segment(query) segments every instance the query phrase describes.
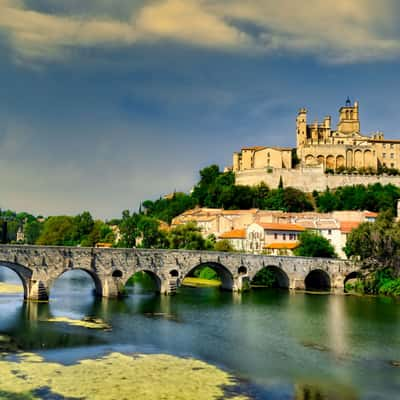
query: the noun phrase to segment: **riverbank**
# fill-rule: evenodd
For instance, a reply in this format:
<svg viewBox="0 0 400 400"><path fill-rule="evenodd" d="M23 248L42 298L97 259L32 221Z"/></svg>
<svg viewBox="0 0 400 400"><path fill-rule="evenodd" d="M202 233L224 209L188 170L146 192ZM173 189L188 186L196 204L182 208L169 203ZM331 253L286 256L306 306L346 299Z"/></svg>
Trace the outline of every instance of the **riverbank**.
<svg viewBox="0 0 400 400"><path fill-rule="evenodd" d="M21 285L13 284L2 282L0 282L0 294L9 294L22 293L23 291L23 289Z"/></svg>
<svg viewBox="0 0 400 400"><path fill-rule="evenodd" d="M350 293L354 293L362 295L379 295L395 297L400 297L400 278L393 278L391 275L385 274L383 270L382 272L373 274L372 276L365 278L361 278L353 279L345 284L345 288L346 292Z"/></svg>
<svg viewBox="0 0 400 400"><path fill-rule="evenodd" d="M213 280L200 278L190 277L188 277L184 279L183 278L182 285L192 287L202 287L206 286L211 287L217 287L221 286L221 281L217 280Z"/></svg>

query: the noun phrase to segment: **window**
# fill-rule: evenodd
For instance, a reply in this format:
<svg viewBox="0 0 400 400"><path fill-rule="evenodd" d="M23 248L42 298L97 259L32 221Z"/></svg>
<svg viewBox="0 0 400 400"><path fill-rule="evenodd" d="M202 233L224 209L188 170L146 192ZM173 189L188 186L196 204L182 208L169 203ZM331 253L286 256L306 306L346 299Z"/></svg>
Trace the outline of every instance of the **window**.
<svg viewBox="0 0 400 400"><path fill-rule="evenodd" d="M332 234L332 230L330 228L328 231L328 235L331 235Z"/></svg>
<svg viewBox="0 0 400 400"><path fill-rule="evenodd" d="M390 148L393 149L394 149L394 144L390 144Z"/></svg>
<svg viewBox="0 0 400 400"><path fill-rule="evenodd" d="M393 160L394 156L394 153L391 153L390 155L390 159L391 157Z"/></svg>
<svg viewBox="0 0 400 400"><path fill-rule="evenodd" d="M394 168L394 163L391 163L391 168Z"/></svg>
<svg viewBox="0 0 400 400"><path fill-rule="evenodd" d="M386 153L382 153L382 157L385 158L386 158Z"/></svg>
<svg viewBox="0 0 400 400"><path fill-rule="evenodd" d="M282 237L283 240L286 240L286 234L283 234Z"/></svg>
<svg viewBox="0 0 400 400"><path fill-rule="evenodd" d="M276 232L274 235L274 239L278 239L278 235Z"/></svg>
<svg viewBox="0 0 400 400"><path fill-rule="evenodd" d="M384 147L382 148L386 148L386 144L384 142L382 146Z"/></svg>

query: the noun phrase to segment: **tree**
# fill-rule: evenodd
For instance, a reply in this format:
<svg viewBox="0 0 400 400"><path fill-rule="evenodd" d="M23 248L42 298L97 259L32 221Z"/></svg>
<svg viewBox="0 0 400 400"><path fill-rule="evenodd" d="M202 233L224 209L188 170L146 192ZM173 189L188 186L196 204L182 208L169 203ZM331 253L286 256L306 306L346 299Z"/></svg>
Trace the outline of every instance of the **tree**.
<svg viewBox="0 0 400 400"><path fill-rule="evenodd" d="M37 244L42 245L59 245L72 246L78 244L73 238L75 231L74 218L69 216L53 216L55 217L50 217L44 222L43 229L37 241Z"/></svg>
<svg viewBox="0 0 400 400"><path fill-rule="evenodd" d="M159 229L160 224L159 221L153 218L141 215L138 222L138 229L142 236L142 243L141 247L148 248L163 248L168 247L168 241L165 232Z"/></svg>
<svg viewBox="0 0 400 400"><path fill-rule="evenodd" d="M217 241L214 246L214 250L216 251L223 252L231 252L235 251L230 241L226 239L222 239L222 240Z"/></svg>
<svg viewBox="0 0 400 400"><path fill-rule="evenodd" d="M134 213L130 214L129 210L124 210L122 213L122 217L121 222L119 226L122 238L119 244L120 247L125 247L129 248L134 247L136 243L136 239L140 234L137 226L138 220L138 215Z"/></svg>
<svg viewBox="0 0 400 400"><path fill-rule="evenodd" d="M393 214L389 210L380 214L375 223L364 223L350 233L344 250L348 257L355 257L360 260L363 272L359 278L355 288L365 293L392 295L398 296L400 293L400 223L393 220Z"/></svg>
<svg viewBox="0 0 400 400"><path fill-rule="evenodd" d="M88 211L84 211L83 213L78 215L74 218L74 222L76 230L76 241L80 243L85 239L86 239L93 229L95 225L95 223L91 215Z"/></svg>
<svg viewBox="0 0 400 400"><path fill-rule="evenodd" d="M42 224L35 220L31 222L27 222L24 226L25 242L28 244L35 244L39 237L42 229Z"/></svg>
<svg viewBox="0 0 400 400"><path fill-rule="evenodd" d="M207 249L207 245L206 241L203 237L200 232L200 228L197 227L195 223L191 222L183 225L180 225L170 231L168 235L169 245L170 249L176 249L199 250L203 250Z"/></svg>
<svg viewBox="0 0 400 400"><path fill-rule="evenodd" d="M299 237L299 246L294 250L294 254L297 256L314 257L333 258L337 257L334 249L330 242L325 238L319 234L310 231L306 231L301 233Z"/></svg>

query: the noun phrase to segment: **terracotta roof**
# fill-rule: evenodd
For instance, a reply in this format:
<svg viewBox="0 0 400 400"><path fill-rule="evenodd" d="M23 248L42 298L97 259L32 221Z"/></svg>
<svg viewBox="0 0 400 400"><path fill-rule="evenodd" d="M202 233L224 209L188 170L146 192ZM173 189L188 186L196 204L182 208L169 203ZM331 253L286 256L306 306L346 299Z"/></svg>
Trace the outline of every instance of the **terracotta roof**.
<svg viewBox="0 0 400 400"><path fill-rule="evenodd" d="M242 239L246 238L246 230L244 229L236 229L222 233L219 237L219 238L226 239Z"/></svg>
<svg viewBox="0 0 400 400"><path fill-rule="evenodd" d="M264 248L267 249L294 249L298 247L299 246L299 242L275 242L277 243L272 243L264 245Z"/></svg>
<svg viewBox="0 0 400 400"><path fill-rule="evenodd" d="M242 152L244 150L256 150L256 151L265 149L267 147L263 146L249 146L251 147L246 147L242 148Z"/></svg>
<svg viewBox="0 0 400 400"><path fill-rule="evenodd" d="M254 214L258 212L258 209L254 208L253 209L243 210L224 210L223 209L222 214L227 215L233 214L231 215L240 214L238 215L245 214Z"/></svg>
<svg viewBox="0 0 400 400"><path fill-rule="evenodd" d="M342 233L350 233L351 231L359 226L361 222L357 221L344 221L346 222L341 222L340 228Z"/></svg>
<svg viewBox="0 0 400 400"><path fill-rule="evenodd" d="M396 139L372 139L372 138L367 140L368 142L383 143L400 143L400 140Z"/></svg>
<svg viewBox="0 0 400 400"><path fill-rule="evenodd" d="M289 224L271 223L260 223L259 225L263 227L266 230L288 231L304 231L305 229L304 227L296 224Z"/></svg>
<svg viewBox="0 0 400 400"><path fill-rule="evenodd" d="M376 218L378 215L379 214L375 212L365 211L364 213L365 217L367 217Z"/></svg>

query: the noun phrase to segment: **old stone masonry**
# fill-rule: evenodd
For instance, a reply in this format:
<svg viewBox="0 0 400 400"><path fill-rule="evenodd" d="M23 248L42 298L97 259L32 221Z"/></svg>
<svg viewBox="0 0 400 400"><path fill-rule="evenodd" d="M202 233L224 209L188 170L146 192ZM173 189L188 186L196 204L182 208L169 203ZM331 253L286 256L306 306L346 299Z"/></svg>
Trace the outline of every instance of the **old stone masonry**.
<svg viewBox="0 0 400 400"><path fill-rule="evenodd" d="M212 266L220 276L222 282L221 289L240 291L245 287L245 283L251 281L257 272L264 268L271 268L275 273L280 287L295 289L305 289L312 280L327 288L343 288L346 280L357 273L358 267L349 261L317 258L254 255L250 254L197 251L90 248L41 246L2 245L0 249L0 264L16 272L21 279L24 287L25 300L48 300L52 284L64 273L71 270L83 270L91 276L95 284L96 294L103 297L116 297L121 294L128 279L137 272L146 271L154 278L159 292L165 294L174 293L181 283L195 268L206 264Z"/></svg>

